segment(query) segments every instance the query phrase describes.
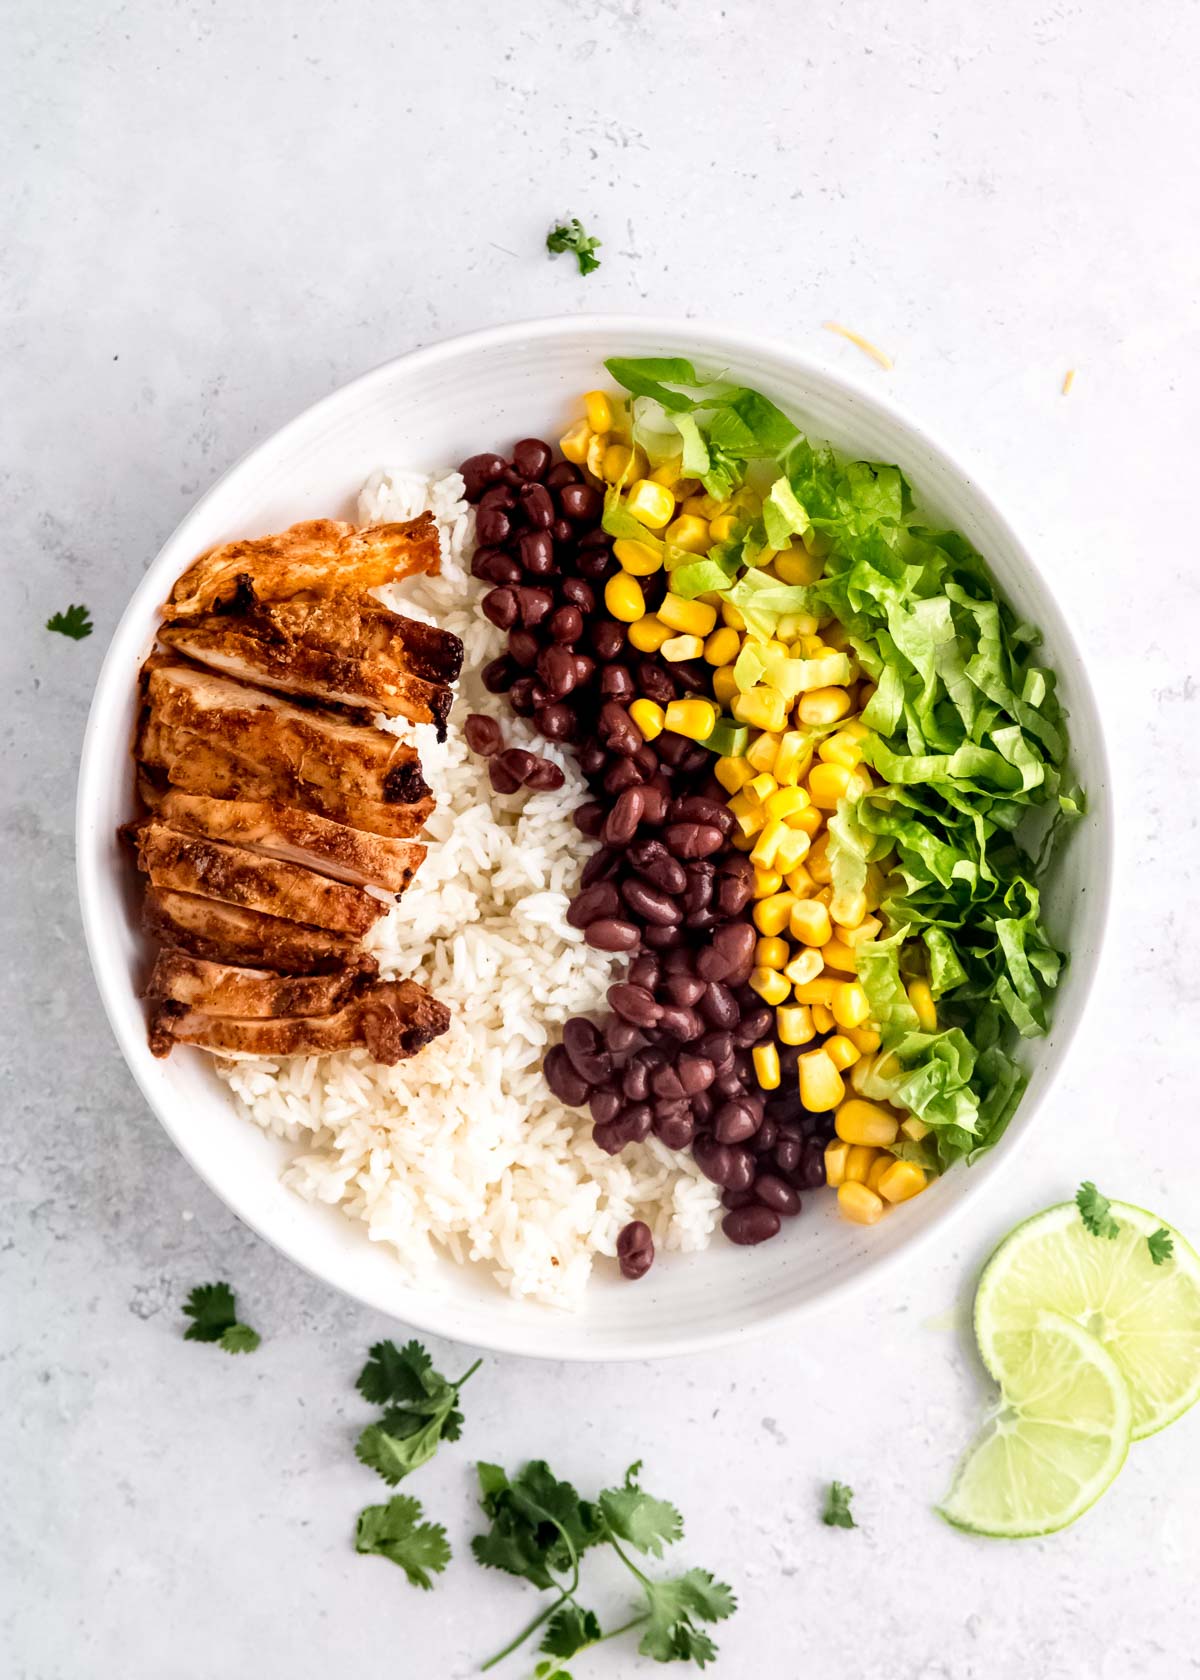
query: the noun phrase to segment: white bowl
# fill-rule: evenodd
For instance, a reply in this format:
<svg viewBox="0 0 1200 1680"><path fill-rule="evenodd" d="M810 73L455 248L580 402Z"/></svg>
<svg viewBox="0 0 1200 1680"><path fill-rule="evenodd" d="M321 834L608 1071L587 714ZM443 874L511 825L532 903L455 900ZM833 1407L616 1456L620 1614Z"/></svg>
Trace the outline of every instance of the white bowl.
<svg viewBox="0 0 1200 1680"><path fill-rule="evenodd" d="M579 316L510 326L451 340L387 363L316 404L234 466L185 518L138 586L113 638L98 681L83 748L77 815L78 876L87 941L101 995L124 1056L151 1108L198 1173L241 1218L296 1262L352 1296L413 1326L479 1346L529 1355L583 1359L651 1357L688 1351L746 1336L824 1303L911 1253L985 1193L1036 1119L1084 1009L1109 904L1112 832L1105 755L1095 700L1067 624L1034 563L996 508L948 452L878 397L777 343L683 321ZM1002 1144L973 1168L958 1168L873 1230L840 1221L829 1197L812 1196L802 1217L777 1240L752 1250L717 1241L705 1254L665 1257L634 1287L601 1264L582 1311L571 1316L505 1297L483 1272L441 1263L433 1280L412 1281L392 1254L333 1208L310 1205L280 1184L281 1170L292 1151L239 1115L203 1053L178 1049L166 1062L150 1056L138 988L147 953L137 922L139 892L115 832L134 810L130 748L137 671L153 641L158 610L175 578L198 552L219 541L273 531L305 517L351 515L358 486L376 466L397 462L431 470L529 434L556 437L583 391L604 381L603 358L617 354L684 354L766 392L810 433L856 456L899 463L913 482L923 512L970 537L1019 611L1044 628L1046 659L1057 670L1071 721L1074 760L1090 809L1057 862L1045 903L1052 931L1072 956L1048 1037L1025 1047L1030 1086Z"/></svg>

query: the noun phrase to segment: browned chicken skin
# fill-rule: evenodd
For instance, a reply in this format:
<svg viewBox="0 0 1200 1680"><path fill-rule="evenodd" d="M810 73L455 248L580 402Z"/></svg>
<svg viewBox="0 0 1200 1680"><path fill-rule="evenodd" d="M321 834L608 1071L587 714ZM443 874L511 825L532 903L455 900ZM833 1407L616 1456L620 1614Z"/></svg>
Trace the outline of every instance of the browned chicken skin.
<svg viewBox="0 0 1200 1680"><path fill-rule="evenodd" d="M392 612L371 596L343 593L314 600L291 600L255 607L253 621L264 626L263 632L321 649L338 651L345 656L384 664L396 672L406 671L432 683L453 684L460 675L464 648L460 639L442 628Z"/></svg>
<svg viewBox="0 0 1200 1680"><path fill-rule="evenodd" d="M355 939L213 899L151 886L146 889L143 907L143 926L148 933L166 945L211 960L267 969L284 974L320 974L354 966L369 976L378 971L375 959L360 950Z"/></svg>
<svg viewBox="0 0 1200 1680"><path fill-rule="evenodd" d="M271 1056L325 1053L365 1045L375 1059L388 1065L410 1057L449 1028L449 1010L414 982L376 982L331 1015L310 1017L250 1018L211 1015L170 1001L158 1001L151 1006L150 1045L156 1055L167 1055L173 1042L188 1043L220 1053Z"/></svg>
<svg viewBox="0 0 1200 1680"><path fill-rule="evenodd" d="M170 1000L211 1015L253 1018L325 1015L341 1007L363 977L353 968L322 975L284 976L261 969L240 967L198 958L177 950L160 951L144 995L151 999Z"/></svg>

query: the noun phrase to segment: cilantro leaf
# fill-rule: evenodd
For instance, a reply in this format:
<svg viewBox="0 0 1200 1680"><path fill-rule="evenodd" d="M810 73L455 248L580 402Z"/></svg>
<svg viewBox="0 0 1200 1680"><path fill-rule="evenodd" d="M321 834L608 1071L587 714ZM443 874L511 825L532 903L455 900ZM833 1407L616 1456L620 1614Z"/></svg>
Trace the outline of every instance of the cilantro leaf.
<svg viewBox="0 0 1200 1680"><path fill-rule="evenodd" d="M1160 1227L1146 1238L1153 1263L1157 1266L1162 1264L1173 1256L1174 1248L1173 1238L1170 1232L1164 1227Z"/></svg>
<svg viewBox="0 0 1200 1680"><path fill-rule="evenodd" d="M1119 1223L1110 1213L1111 1202L1100 1193L1093 1181L1084 1181L1077 1191L1075 1199L1084 1226L1093 1236L1110 1240L1117 1236L1121 1228Z"/></svg>
<svg viewBox="0 0 1200 1680"><path fill-rule="evenodd" d="M414 1339L399 1349L390 1340L375 1344L370 1348L368 1361L358 1379L356 1386L365 1399L375 1404L386 1405L417 1401L437 1395L448 1385L432 1368L432 1362L426 1349Z"/></svg>
<svg viewBox="0 0 1200 1680"><path fill-rule="evenodd" d="M600 267L600 260L593 254L602 242L597 238L586 234L578 218L572 217L565 223L556 224L547 235L546 248L552 254L572 253L576 254L579 274L585 276Z"/></svg>
<svg viewBox="0 0 1200 1680"><path fill-rule="evenodd" d="M649 1611L646 1630L638 1645L639 1652L660 1661L691 1660L702 1669L717 1656L717 1647L707 1634L695 1626L692 1617L711 1623L732 1615L737 1606L732 1590L705 1570L693 1569L680 1576L661 1581L642 1580Z"/></svg>
<svg viewBox="0 0 1200 1680"><path fill-rule="evenodd" d="M850 1501L853 1496L852 1490L845 1484L835 1480L829 1486L821 1519L825 1525L849 1529L857 1527L850 1510Z"/></svg>
<svg viewBox="0 0 1200 1680"><path fill-rule="evenodd" d="M583 1500L569 1483L557 1480L544 1461L534 1461L526 1465L512 1482L500 1466L481 1462L477 1467L482 1491L480 1505L493 1524L489 1531L472 1539L472 1551L480 1565L497 1568L527 1579L544 1590L559 1585L555 1577L574 1572L580 1555L602 1537L595 1507Z"/></svg>
<svg viewBox="0 0 1200 1680"><path fill-rule="evenodd" d="M432 1361L423 1346L414 1340L399 1349L389 1340L374 1345L356 1386L365 1398L387 1407L381 1419L363 1429L356 1446L356 1456L392 1486L433 1457L442 1439L455 1441L461 1437L463 1417L457 1406L459 1389L478 1367L478 1361L454 1384L432 1368Z"/></svg>
<svg viewBox="0 0 1200 1680"><path fill-rule="evenodd" d="M571 1602L558 1610L550 1617L539 1650L565 1661L600 1640L602 1636L599 1621L593 1612Z"/></svg>
<svg viewBox="0 0 1200 1680"><path fill-rule="evenodd" d="M627 1469L624 1486L603 1491L598 1498L599 1508L610 1531L642 1552L662 1557L664 1544L671 1544L680 1539L684 1530L680 1513L674 1506L643 1492L637 1482L642 1463L638 1461Z"/></svg>
<svg viewBox="0 0 1200 1680"><path fill-rule="evenodd" d="M185 1332L185 1339L208 1343L218 1343L228 1353L246 1353L254 1351L260 1344L261 1338L254 1330L238 1321L234 1293L225 1282L198 1286L192 1290L183 1309L184 1315L194 1320Z"/></svg>
<svg viewBox="0 0 1200 1680"><path fill-rule="evenodd" d="M424 1512L418 1500L398 1494L385 1505L368 1506L358 1516L354 1548L360 1553L383 1556L404 1570L410 1584L428 1591L433 1584L429 1574L443 1572L452 1554L442 1525L420 1521Z"/></svg>
<svg viewBox="0 0 1200 1680"><path fill-rule="evenodd" d="M65 613L57 612L46 621L45 628L49 631L59 633L71 639L78 640L86 639L92 632L94 627L90 618L90 610L84 605L70 605Z"/></svg>

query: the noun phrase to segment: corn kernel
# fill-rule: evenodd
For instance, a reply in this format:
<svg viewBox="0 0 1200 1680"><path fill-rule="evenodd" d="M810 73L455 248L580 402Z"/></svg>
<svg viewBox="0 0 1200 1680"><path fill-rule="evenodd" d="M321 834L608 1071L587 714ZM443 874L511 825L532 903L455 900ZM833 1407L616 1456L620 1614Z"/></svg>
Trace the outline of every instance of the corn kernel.
<svg viewBox="0 0 1200 1680"><path fill-rule="evenodd" d="M824 1004L814 1003L811 1007L814 1026L819 1034L832 1033L834 1022L831 1010Z"/></svg>
<svg viewBox="0 0 1200 1680"><path fill-rule="evenodd" d="M838 1187L843 1183L845 1165L850 1147L839 1140L832 1140L825 1146L824 1157L826 1183L831 1187Z"/></svg>
<svg viewBox="0 0 1200 1680"><path fill-rule="evenodd" d="M848 715L851 709L851 700L847 690L839 687L828 687L811 690L800 697L797 710L801 722L810 726L823 726L837 722Z"/></svg>
<svg viewBox="0 0 1200 1680"><path fill-rule="evenodd" d="M814 900L798 900L791 911L790 930L795 939L807 945L820 947L827 943L831 935L831 924L827 908Z"/></svg>
<svg viewBox="0 0 1200 1680"><path fill-rule="evenodd" d="M807 867L815 882L823 886L831 883L832 873L827 854L829 836L826 832L814 840L807 861Z"/></svg>
<svg viewBox="0 0 1200 1680"><path fill-rule="evenodd" d="M774 779L768 772L761 772L746 784L745 790L747 797L755 803L765 807L766 801L776 790L776 784Z"/></svg>
<svg viewBox="0 0 1200 1680"><path fill-rule="evenodd" d="M927 1186L927 1178L922 1168L915 1163L896 1160L881 1177L877 1187L879 1193L887 1202L894 1203L905 1201L922 1192Z"/></svg>
<svg viewBox="0 0 1200 1680"><path fill-rule="evenodd" d="M773 568L783 582L789 584L812 584L818 581L824 569L824 562L804 552L804 550L793 547L777 555Z"/></svg>
<svg viewBox="0 0 1200 1680"><path fill-rule="evenodd" d="M836 1108L843 1100L845 1087L839 1072L824 1047L802 1054L799 1060L799 1090L802 1103L810 1112L820 1112Z"/></svg>
<svg viewBox="0 0 1200 1680"><path fill-rule="evenodd" d="M789 947L787 941L779 936L762 936L757 941L755 951L755 965L761 967L782 970L789 959Z"/></svg>
<svg viewBox="0 0 1200 1680"><path fill-rule="evenodd" d="M776 848L776 864L784 874L801 865L810 848L811 842L808 835L795 825L796 819L791 819L785 825L785 831Z"/></svg>
<svg viewBox="0 0 1200 1680"><path fill-rule="evenodd" d="M854 1066L860 1059L861 1053L847 1037L834 1033L826 1039L823 1046L838 1070L842 1072Z"/></svg>
<svg viewBox="0 0 1200 1680"><path fill-rule="evenodd" d="M789 820L789 825L808 836L810 841L815 839L825 821L824 814L815 806L810 803L795 813Z"/></svg>
<svg viewBox="0 0 1200 1680"><path fill-rule="evenodd" d="M838 1136L848 1143L884 1147L891 1145L898 1135L899 1121L884 1108L856 1097L842 1103L835 1117L835 1128Z"/></svg>
<svg viewBox="0 0 1200 1680"><path fill-rule="evenodd" d="M629 538L621 538L614 543L613 554L622 569L632 575L639 576L651 575L662 568L663 556L661 552L654 549L647 544Z"/></svg>
<svg viewBox="0 0 1200 1680"><path fill-rule="evenodd" d="M776 819L787 820L805 808L809 803L808 796L804 789L797 787L781 787L777 786L765 802L768 816Z"/></svg>
<svg viewBox="0 0 1200 1680"><path fill-rule="evenodd" d="M704 553L711 545L708 522L691 514L683 513L670 524L665 533L666 540L673 545L690 553Z"/></svg>
<svg viewBox="0 0 1200 1680"><path fill-rule="evenodd" d="M928 981L918 979L910 982L906 988L908 999L916 1013L920 1027L924 1032L933 1033L937 1031L938 1024L936 1008Z"/></svg>
<svg viewBox="0 0 1200 1680"><path fill-rule="evenodd" d="M772 773L779 741L778 736L769 732L762 732L752 741L745 755L748 761L756 771Z"/></svg>
<svg viewBox="0 0 1200 1680"><path fill-rule="evenodd" d="M726 625L714 630L708 635L704 649L705 660L712 665L719 666L730 664L735 660L740 649L741 639L738 633Z"/></svg>
<svg viewBox="0 0 1200 1680"><path fill-rule="evenodd" d="M783 884L783 878L779 871L772 868L768 869L762 869L756 866L754 870L754 890L753 895L756 900L769 897L779 892Z"/></svg>
<svg viewBox="0 0 1200 1680"><path fill-rule="evenodd" d="M606 434L594 434L589 441L584 464L588 473L596 480L602 480L604 461L609 444L609 440Z"/></svg>
<svg viewBox="0 0 1200 1680"><path fill-rule="evenodd" d="M838 1026L844 1029L859 1028L869 1017L870 1007L865 991L859 982L849 982L837 986L830 1006ZM822 953L828 963L827 946Z"/></svg>
<svg viewBox="0 0 1200 1680"><path fill-rule="evenodd" d="M697 741L703 741L711 735L716 723L717 713L712 701L694 696L669 702L666 709L664 725L667 730Z"/></svg>
<svg viewBox="0 0 1200 1680"><path fill-rule="evenodd" d="M777 1047L774 1043L768 1042L754 1047L752 1051L752 1060L758 1085L761 1089L769 1091L778 1089L781 1077L780 1060Z"/></svg>
<svg viewBox="0 0 1200 1680"><path fill-rule="evenodd" d="M717 616L715 608L699 600L692 600L667 592L657 610L660 620L676 631L705 638L714 628Z"/></svg>
<svg viewBox="0 0 1200 1680"><path fill-rule="evenodd" d="M566 432L559 440L559 447L565 459L576 465L583 465L587 457L587 450L593 434L585 418L581 419Z"/></svg>
<svg viewBox="0 0 1200 1680"><path fill-rule="evenodd" d="M814 633L818 627L818 619L810 614L784 614L779 617L777 625L777 633L780 639L786 642L791 642L802 635Z"/></svg>
<svg viewBox="0 0 1200 1680"><path fill-rule="evenodd" d="M921 1142L929 1133L931 1128L917 1116L911 1115L900 1124L901 1134L911 1142Z"/></svg>
<svg viewBox="0 0 1200 1680"><path fill-rule="evenodd" d="M847 891L843 890L836 895L836 901L831 908L831 914L844 935L847 930L852 930L861 924L867 914L865 893L858 891Z"/></svg>
<svg viewBox="0 0 1200 1680"><path fill-rule="evenodd" d="M818 949L811 947L802 947L786 966L784 970L785 975L793 985L806 985L818 978L824 966Z"/></svg>
<svg viewBox="0 0 1200 1680"><path fill-rule="evenodd" d="M709 527L710 535L715 542L726 542L732 537L737 523L737 517L729 512L715 516L710 522Z"/></svg>
<svg viewBox="0 0 1200 1680"><path fill-rule="evenodd" d="M673 516L675 508L675 499L670 490L661 483L645 477L636 482L629 491L626 500L627 511L650 529L659 529L667 525Z"/></svg>
<svg viewBox="0 0 1200 1680"><path fill-rule="evenodd" d="M805 983L795 985L796 1001L813 1006L819 1006L831 1012L833 993L839 982L829 977L822 975Z"/></svg>
<svg viewBox="0 0 1200 1680"><path fill-rule="evenodd" d="M723 601L720 610L723 623L729 627L741 632L746 631L746 623L744 617L738 608L729 601Z"/></svg>
<svg viewBox="0 0 1200 1680"><path fill-rule="evenodd" d="M778 690L762 685L757 685L735 697L732 703L733 714L740 721L770 732L782 731L787 715L787 709L784 697Z"/></svg>
<svg viewBox="0 0 1200 1680"><path fill-rule="evenodd" d="M862 745L845 731L840 731L825 739L818 748L818 755L823 762L840 764L847 768L853 768L862 762Z"/></svg>
<svg viewBox="0 0 1200 1680"><path fill-rule="evenodd" d="M846 1181L864 1184L877 1154L876 1148L860 1145L850 1145L845 1159L844 1174Z"/></svg>
<svg viewBox="0 0 1200 1680"><path fill-rule="evenodd" d="M659 651L664 659L669 662L678 663L699 658L703 652L703 642L697 635L681 634L672 637L663 643Z"/></svg>
<svg viewBox="0 0 1200 1680"><path fill-rule="evenodd" d="M846 798L850 785L850 773L844 766L820 763L812 767L808 777L808 791L813 804L824 810L835 810L841 799Z"/></svg>
<svg viewBox="0 0 1200 1680"><path fill-rule="evenodd" d="M852 975L856 973L856 963L853 951L834 936L822 946L822 954L826 967L839 973Z"/></svg>
<svg viewBox="0 0 1200 1680"><path fill-rule="evenodd" d="M787 886L799 897L807 896L813 891L814 883L808 870L802 862L787 873L785 878Z"/></svg>
<svg viewBox="0 0 1200 1680"><path fill-rule="evenodd" d="M712 685L714 696L724 705L728 705L739 691L734 676L732 665L720 667L713 672Z"/></svg>
<svg viewBox="0 0 1200 1680"><path fill-rule="evenodd" d="M600 390L593 390L586 393L583 398L585 412L588 424L594 432L606 432L612 429L615 418L611 401L606 393Z"/></svg>
<svg viewBox="0 0 1200 1680"><path fill-rule="evenodd" d="M652 741L660 735L664 726L665 714L662 706L646 698L639 698L630 704L629 714L641 733L644 741Z"/></svg>
<svg viewBox="0 0 1200 1680"><path fill-rule="evenodd" d="M839 1212L850 1222L870 1226L878 1222L885 1210L885 1204L879 1196L861 1183L847 1181L840 1186L837 1193Z"/></svg>
<svg viewBox="0 0 1200 1680"><path fill-rule="evenodd" d="M855 926L851 927L839 923L842 942L853 948L871 942L882 930L882 923L875 916L867 915Z"/></svg>
<svg viewBox="0 0 1200 1680"><path fill-rule="evenodd" d="M876 1028L866 1025L855 1027L850 1027L840 1022L844 1033L864 1055L872 1054L880 1048L881 1042L881 1035Z"/></svg>
<svg viewBox="0 0 1200 1680"><path fill-rule="evenodd" d="M646 614L629 624L627 635L631 645L641 652L654 652L661 648L667 640L671 639L672 632L652 614Z"/></svg>
<svg viewBox="0 0 1200 1680"><path fill-rule="evenodd" d="M648 464L643 450L638 446L631 447L620 443L610 443L603 454L602 475L607 483L617 485L628 479L635 480L645 474Z"/></svg>
<svg viewBox="0 0 1200 1680"><path fill-rule="evenodd" d="M781 934L788 925L790 912L795 901L794 895L788 892L784 892L759 900L755 905L752 915L754 924L761 934L772 937Z"/></svg>
<svg viewBox="0 0 1200 1680"><path fill-rule="evenodd" d="M779 1041L788 1046L798 1046L810 1042L815 1035L815 1030L812 1023L810 1010L804 1006L791 1004L778 1006L776 1010L776 1030Z"/></svg>
<svg viewBox="0 0 1200 1680"><path fill-rule="evenodd" d="M789 994L789 985L780 972L774 969L756 966L750 973L748 984L769 1005L776 1005L785 1001Z"/></svg>
<svg viewBox="0 0 1200 1680"><path fill-rule="evenodd" d="M726 793L735 794L753 777L753 769L744 759L723 756L718 758L714 767L714 775Z"/></svg>
<svg viewBox="0 0 1200 1680"><path fill-rule="evenodd" d="M649 476L650 481L658 485L673 488L681 482L682 456L674 456L661 463Z"/></svg>
<svg viewBox="0 0 1200 1680"><path fill-rule="evenodd" d="M741 836L750 839L752 847L754 837L760 833L765 821L761 807L749 799L743 789L726 801L727 808L734 818Z"/></svg>
<svg viewBox="0 0 1200 1680"><path fill-rule="evenodd" d="M894 1163L894 1159L885 1152L880 1152L872 1163L866 1181L867 1188L880 1195L880 1181Z"/></svg>
<svg viewBox="0 0 1200 1680"><path fill-rule="evenodd" d="M606 583L604 596L606 608L613 618L631 624L645 615L645 600L640 587L634 578L624 572L617 572Z"/></svg>
<svg viewBox="0 0 1200 1680"><path fill-rule="evenodd" d="M757 841L750 854L753 863L761 867L775 867L777 849L786 831L782 823L766 819Z"/></svg>

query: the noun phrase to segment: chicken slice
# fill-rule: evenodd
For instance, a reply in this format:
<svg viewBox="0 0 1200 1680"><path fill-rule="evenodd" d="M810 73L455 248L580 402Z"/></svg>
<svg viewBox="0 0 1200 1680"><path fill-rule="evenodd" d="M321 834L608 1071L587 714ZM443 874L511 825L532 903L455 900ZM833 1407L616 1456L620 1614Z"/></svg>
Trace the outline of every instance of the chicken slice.
<svg viewBox="0 0 1200 1680"><path fill-rule="evenodd" d="M377 525L359 529L339 521L317 520L296 524L281 533L219 545L198 557L178 579L163 610L168 619L193 615L236 602L243 609L252 603L285 600L306 592L321 597L348 589L362 591L396 582L416 573L438 574L441 561L439 535L432 514L426 513L409 522Z"/></svg>
<svg viewBox="0 0 1200 1680"><path fill-rule="evenodd" d="M247 1054L265 1056L326 1053L365 1045L375 1060L389 1065L412 1056L449 1027L450 1011L413 981L377 982L349 1000L342 1008L329 1016L254 1018L211 1015L167 999L152 1004L149 1028L150 1047L156 1056L166 1056L176 1041L224 1054Z"/></svg>
<svg viewBox="0 0 1200 1680"><path fill-rule="evenodd" d="M319 709L304 709L280 698L191 666L150 663L146 673L146 693L152 713L165 726L186 731L280 775L373 801L412 803L429 794L415 749L384 730L358 724Z"/></svg>
<svg viewBox="0 0 1200 1680"><path fill-rule="evenodd" d="M392 612L371 596L341 593L317 600L286 601L255 607L252 621L265 627L254 632L284 637L309 646L383 664L396 672L404 671L434 683L454 683L460 675L464 648L460 638L436 626Z"/></svg>
<svg viewBox="0 0 1200 1680"><path fill-rule="evenodd" d="M354 939L221 901L149 885L145 892L142 921L145 931L164 945L181 949L205 960L274 970L280 973L310 975L342 971L349 967L368 977L378 972L375 959L360 950Z"/></svg>
<svg viewBox="0 0 1200 1680"><path fill-rule="evenodd" d="M200 835L304 866L321 874L359 886L373 886L400 897L425 857L424 844L382 837L279 802L217 798L174 790L158 791L144 775L138 782L141 796L158 821L178 832Z"/></svg>
<svg viewBox="0 0 1200 1680"><path fill-rule="evenodd" d="M139 864L154 886L214 899L332 931L361 936L384 914L385 903L364 889L333 880L302 867L227 844L178 833L152 819L139 828L136 835Z"/></svg>
<svg viewBox="0 0 1200 1680"><path fill-rule="evenodd" d="M322 701L436 725L439 741L445 738L447 717L453 701L453 690L446 684L432 682L377 662L322 649L278 635L264 634L259 614L242 619L219 614L163 626L159 633L162 644L230 677L279 691L309 696Z"/></svg>
<svg viewBox="0 0 1200 1680"><path fill-rule="evenodd" d="M135 756L150 769L164 772L170 783L187 792L223 798L273 802L299 806L355 829L395 839L406 839L419 833L435 806L430 795L409 803L385 803L360 798L266 769L185 731L167 728L149 714L143 717L135 746Z"/></svg>
<svg viewBox="0 0 1200 1680"><path fill-rule="evenodd" d="M255 968L238 967L195 957L177 950L160 950L144 996L160 1000L168 999L212 1015L254 1018L326 1015L341 1007L360 980L356 969L346 969L319 976L290 977Z"/></svg>

